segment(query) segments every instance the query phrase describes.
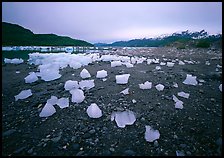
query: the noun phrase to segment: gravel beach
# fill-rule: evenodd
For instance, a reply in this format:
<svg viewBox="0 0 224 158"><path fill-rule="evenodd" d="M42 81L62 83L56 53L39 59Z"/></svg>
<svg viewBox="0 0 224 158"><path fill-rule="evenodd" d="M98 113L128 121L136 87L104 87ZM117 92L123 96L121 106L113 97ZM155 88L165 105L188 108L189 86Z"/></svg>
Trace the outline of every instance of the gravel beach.
<svg viewBox="0 0 224 158"><path fill-rule="evenodd" d="M146 48L129 50L127 49L119 49L113 52L119 55L136 56L151 58L159 58L161 63L161 61L166 62L178 59L182 61L193 61L193 64L185 62L185 65L179 65L177 61L173 67L169 67L166 65L152 64L148 65L146 61L134 65L134 67L128 68L124 65L112 68L110 62L94 62L78 69L74 69L68 66L60 71L61 76L59 79L48 82L39 79L33 83L25 83L24 78L31 72L37 72L37 66L27 64L27 61L21 64L8 64L2 63L2 156L14 155L25 156L31 155L36 156L140 156L176 156L177 154L189 156L222 156L222 93L219 88L222 83L222 49L177 49L169 48ZM91 75L90 79L94 79L95 87L88 90L84 90L85 100L79 104L71 102L71 94L64 90L64 85L67 80L82 80L79 74L83 68L87 69ZM69 107L62 109L55 105L56 113L46 118L38 117L47 100L53 95L59 98L64 97L69 97ZM124 128L118 127L115 121L111 121L111 114L115 111L123 111L127 109L134 112L136 119L133 125L128 125ZM152 142L147 142L144 137L147 124L160 132L160 138ZM102 117L96 119L90 118L87 114L86 109L92 103L96 103L102 111ZM198 86L182 84L188 73L197 76ZM16 101L14 96L26 89L31 89L33 95L25 99ZM130 74L128 83L123 85L116 84L115 76L120 74ZM96 78L97 71L105 69L108 74L106 82ZM177 96L183 103L183 109L176 109L172 96ZM152 82L152 88L143 90L138 85L146 81ZM190 94L189 98L183 98L176 94L182 91ZM162 84L165 86L163 91L159 91L154 87L158 84ZM119 93L126 88L129 88L129 95ZM156 66L161 66L160 70L155 69ZM174 83L178 84L177 88L173 87Z"/></svg>

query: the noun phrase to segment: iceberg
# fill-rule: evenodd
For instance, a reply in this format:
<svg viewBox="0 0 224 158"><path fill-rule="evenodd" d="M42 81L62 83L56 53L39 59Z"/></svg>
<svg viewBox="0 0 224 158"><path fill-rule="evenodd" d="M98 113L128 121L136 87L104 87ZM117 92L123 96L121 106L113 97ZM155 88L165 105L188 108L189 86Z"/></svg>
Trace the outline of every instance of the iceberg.
<svg viewBox="0 0 224 158"><path fill-rule="evenodd" d="M62 109L68 107L69 107L69 98L61 98L57 100L56 104Z"/></svg>
<svg viewBox="0 0 224 158"><path fill-rule="evenodd" d="M96 103L92 103L87 109L86 111L89 117L92 118L100 118L102 116L102 112L99 107L98 107Z"/></svg>
<svg viewBox="0 0 224 158"><path fill-rule="evenodd" d="M85 98L84 93L82 90L78 89L73 89L71 90L70 91L71 95L72 93L72 102L76 103L80 103L84 101Z"/></svg>
<svg viewBox="0 0 224 158"><path fill-rule="evenodd" d="M133 112L129 110L125 110L127 111L119 112L113 112L111 116L111 121L114 121L115 118L115 121L118 127L123 128L127 125L132 125L136 120L135 116Z"/></svg>
<svg viewBox="0 0 224 158"><path fill-rule="evenodd" d="M83 90L87 89L88 90L94 87L95 87L94 80L81 80L79 83L79 87Z"/></svg>
<svg viewBox="0 0 224 158"><path fill-rule="evenodd" d="M129 88L126 88L126 89L120 92L120 93L125 94L123 95L129 94Z"/></svg>
<svg viewBox="0 0 224 158"><path fill-rule="evenodd" d="M198 83L196 79L196 76L192 76L191 74L187 74L187 76L185 80L183 82L184 84L191 85L197 85Z"/></svg>
<svg viewBox="0 0 224 158"><path fill-rule="evenodd" d="M47 117L53 115L56 111L56 110L52 104L48 103L46 103L41 112L39 115L41 117Z"/></svg>
<svg viewBox="0 0 224 158"><path fill-rule="evenodd" d="M89 71L84 68L80 73L80 75L83 79L88 78L92 77L91 76L89 72L87 72Z"/></svg>
<svg viewBox="0 0 224 158"><path fill-rule="evenodd" d="M152 82L147 81L143 84L139 84L139 88L142 89L151 89L152 87Z"/></svg>
<svg viewBox="0 0 224 158"><path fill-rule="evenodd" d="M164 85L160 84L159 84L155 86L158 91L163 91L164 87Z"/></svg>
<svg viewBox="0 0 224 158"><path fill-rule="evenodd" d="M36 72L30 72L29 75L24 78L25 79L25 83L32 83L38 80L38 78L36 74L34 73Z"/></svg>
<svg viewBox="0 0 224 158"><path fill-rule="evenodd" d="M97 71L96 79L97 78L103 78L107 77L107 71L103 70L99 70L101 71Z"/></svg>
<svg viewBox="0 0 224 158"><path fill-rule="evenodd" d="M189 98L189 95L191 94L183 92L178 92L178 96L186 98Z"/></svg>
<svg viewBox="0 0 224 158"><path fill-rule="evenodd" d="M79 88L79 86L78 81L75 81L69 80L65 82L64 89L67 90L75 89Z"/></svg>
<svg viewBox="0 0 224 158"><path fill-rule="evenodd" d="M146 129L145 133L145 137L146 141L151 142L152 142L160 138L160 134L158 130L154 130L151 126L146 125L145 127Z"/></svg>
<svg viewBox="0 0 224 158"><path fill-rule="evenodd" d="M130 74L125 74L121 75L117 75L115 76L116 80L116 83L119 84L127 84L128 82L128 81Z"/></svg>
<svg viewBox="0 0 224 158"><path fill-rule="evenodd" d="M27 89L29 90L24 90L19 93L19 94L15 96L15 101L19 100L20 99L25 99L32 95L31 89Z"/></svg>

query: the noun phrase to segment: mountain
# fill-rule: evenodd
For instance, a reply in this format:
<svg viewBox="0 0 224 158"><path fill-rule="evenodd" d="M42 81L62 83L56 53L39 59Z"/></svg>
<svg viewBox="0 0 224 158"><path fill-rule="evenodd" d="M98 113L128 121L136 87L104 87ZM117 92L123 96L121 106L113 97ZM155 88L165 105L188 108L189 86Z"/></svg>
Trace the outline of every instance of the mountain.
<svg viewBox="0 0 224 158"><path fill-rule="evenodd" d="M179 33L176 33L178 32L168 35L164 36L160 36L156 38L148 38L138 39L134 39L127 41L120 41L114 42L111 44L98 44L98 46L117 47L154 47L173 46L178 48L195 47L204 47L204 48L212 46L221 47L222 47L222 36L221 34L215 35L210 35L204 30L202 30L198 32L191 32L187 30Z"/></svg>
<svg viewBox="0 0 224 158"><path fill-rule="evenodd" d="M93 46L92 44L82 40L73 39L69 37L65 36L60 36L53 34L35 34L31 31L20 26L16 24L6 23L7 22L2 22L2 46L48 46Z"/></svg>

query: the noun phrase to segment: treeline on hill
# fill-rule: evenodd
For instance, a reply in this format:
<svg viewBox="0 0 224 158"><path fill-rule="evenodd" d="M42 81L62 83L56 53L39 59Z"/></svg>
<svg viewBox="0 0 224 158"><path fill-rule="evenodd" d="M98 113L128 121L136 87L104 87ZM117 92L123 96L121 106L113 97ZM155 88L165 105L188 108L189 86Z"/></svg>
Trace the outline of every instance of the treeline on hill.
<svg viewBox="0 0 224 158"><path fill-rule="evenodd" d="M187 30L180 33L173 33L172 35L161 38L151 38L145 39L147 38L139 39L135 39L127 41L118 41L111 44L105 44L101 43L94 45L97 46L103 46L132 47L157 47L172 46L182 49L189 47L194 47L207 48L211 46L220 47L222 46L222 36L221 34L215 35L208 35L208 33L207 32L203 30L199 32L195 32L191 33Z"/></svg>
<svg viewBox="0 0 224 158"><path fill-rule="evenodd" d="M53 34L35 34L29 30L22 27L18 25L14 24L6 23L7 22L2 22L2 46L93 46L92 44L82 40L73 39L69 37L64 36L60 36Z"/></svg>

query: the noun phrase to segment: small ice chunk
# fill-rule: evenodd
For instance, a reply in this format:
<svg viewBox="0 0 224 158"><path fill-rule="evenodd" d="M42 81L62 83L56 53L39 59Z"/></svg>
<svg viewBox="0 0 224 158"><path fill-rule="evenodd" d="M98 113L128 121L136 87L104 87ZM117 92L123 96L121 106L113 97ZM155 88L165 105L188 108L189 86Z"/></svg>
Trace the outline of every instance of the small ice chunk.
<svg viewBox="0 0 224 158"><path fill-rule="evenodd" d="M93 79L91 80L82 80L79 82L79 86L82 90L87 89L88 90L94 87L95 87L94 80Z"/></svg>
<svg viewBox="0 0 224 158"><path fill-rule="evenodd" d="M219 89L222 93L222 84L220 84Z"/></svg>
<svg viewBox="0 0 224 158"><path fill-rule="evenodd" d="M31 89L27 89L29 90L24 90L19 93L19 94L15 96L15 101L19 100L20 99L25 99L32 95Z"/></svg>
<svg viewBox="0 0 224 158"><path fill-rule="evenodd" d="M161 70L161 67L160 66L156 66L155 69L157 70Z"/></svg>
<svg viewBox="0 0 224 158"><path fill-rule="evenodd" d="M103 78L107 77L107 71L103 70L99 70L101 71L97 71L96 79L97 78Z"/></svg>
<svg viewBox="0 0 224 158"><path fill-rule="evenodd" d="M101 80L105 81L104 82L108 79L105 78Z"/></svg>
<svg viewBox="0 0 224 158"><path fill-rule="evenodd" d="M142 89L151 89L152 87L152 82L147 81L143 84L139 84L139 88Z"/></svg>
<svg viewBox="0 0 224 158"><path fill-rule="evenodd" d="M191 94L183 92L178 92L178 96L186 98L189 98L189 95Z"/></svg>
<svg viewBox="0 0 224 158"><path fill-rule="evenodd" d="M127 68L129 68L133 67L133 64L132 64L128 62L122 64L126 65Z"/></svg>
<svg viewBox="0 0 224 158"><path fill-rule="evenodd" d="M201 79L197 80L202 83L205 83L205 80Z"/></svg>
<svg viewBox="0 0 224 158"><path fill-rule="evenodd" d="M125 110L127 111L119 112L113 112L111 116L111 120L112 122L115 118L115 121L118 127L123 128L127 125L132 125L136 120L135 116L133 112L129 110Z"/></svg>
<svg viewBox="0 0 224 158"><path fill-rule="evenodd" d="M175 63L171 62L167 62L167 66L169 67L173 67Z"/></svg>
<svg viewBox="0 0 224 158"><path fill-rule="evenodd" d="M53 70L53 68L51 72L51 70L45 70L47 71L43 70L39 75L40 76L42 80L46 81L50 81L55 80L61 77L61 75L60 75L58 70Z"/></svg>
<svg viewBox="0 0 224 158"><path fill-rule="evenodd" d="M102 112L99 107L98 107L96 103L92 103L87 109L86 111L89 117L92 118L100 118L102 116Z"/></svg>
<svg viewBox="0 0 224 158"><path fill-rule="evenodd" d="M121 93L125 94L123 95L129 94L129 88L126 88L126 89L120 92Z"/></svg>
<svg viewBox="0 0 224 158"><path fill-rule="evenodd" d="M82 67L82 64L78 62L73 62L69 63L69 66L74 69L77 69Z"/></svg>
<svg viewBox="0 0 224 158"><path fill-rule="evenodd" d="M185 65L185 63L183 61L179 60L179 65Z"/></svg>
<svg viewBox="0 0 224 158"><path fill-rule="evenodd" d="M138 102L134 99L132 99L132 103L136 104L134 103Z"/></svg>
<svg viewBox="0 0 224 158"><path fill-rule="evenodd" d="M56 96L51 96L51 98L47 100L47 103L53 105L55 105L57 103L58 99Z"/></svg>
<svg viewBox="0 0 224 158"><path fill-rule="evenodd" d="M56 110L52 104L48 103L46 103L41 112L39 115L41 117L47 117L53 115L56 111Z"/></svg>
<svg viewBox="0 0 224 158"><path fill-rule="evenodd" d="M25 83L32 83L38 80L38 78L36 74L34 73L36 72L30 72L32 73L28 73L30 74L23 79L25 79Z"/></svg>
<svg viewBox="0 0 224 158"><path fill-rule="evenodd" d="M75 81L69 80L65 82L64 89L67 90L75 89L79 88L79 86L78 81Z"/></svg>
<svg viewBox="0 0 224 158"><path fill-rule="evenodd" d="M58 99L56 104L62 109L68 107L69 107L69 98L61 98L59 99Z"/></svg>
<svg viewBox="0 0 224 158"><path fill-rule="evenodd" d="M162 66L167 64L164 62L160 62L161 67Z"/></svg>
<svg viewBox="0 0 224 158"><path fill-rule="evenodd" d="M120 61L112 61L111 63L111 67L121 66L122 64L122 62Z"/></svg>
<svg viewBox="0 0 224 158"><path fill-rule="evenodd" d="M176 156L185 156L185 154L181 151L177 150L176 152Z"/></svg>
<svg viewBox="0 0 224 158"><path fill-rule="evenodd" d="M197 85L198 83L196 79L196 76L192 76L191 74L187 74L187 76L185 80L183 82L184 84L191 85Z"/></svg>
<svg viewBox="0 0 224 158"><path fill-rule="evenodd" d="M155 86L158 91L163 91L164 87L164 85L160 84L159 84Z"/></svg>
<svg viewBox="0 0 224 158"><path fill-rule="evenodd" d="M16 71L17 74L21 72L20 71Z"/></svg>
<svg viewBox="0 0 224 158"><path fill-rule="evenodd" d="M82 90L78 89L72 89L73 90L70 90L71 95L72 93L72 102L79 103L83 102L85 98L84 93Z"/></svg>
<svg viewBox="0 0 224 158"><path fill-rule="evenodd" d="M217 68L222 68L222 65L217 64Z"/></svg>
<svg viewBox="0 0 224 158"><path fill-rule="evenodd" d="M88 78L92 77L91 76L89 72L87 72L89 71L84 68L80 73L80 75L83 79Z"/></svg>
<svg viewBox="0 0 224 158"><path fill-rule="evenodd" d="M205 65L210 65L209 61L207 61L206 60Z"/></svg>
<svg viewBox="0 0 224 158"><path fill-rule="evenodd" d="M116 83L119 84L127 84L128 82L128 81L130 74L125 74L121 75L117 75L115 76L116 80Z"/></svg>
<svg viewBox="0 0 224 158"><path fill-rule="evenodd" d="M173 94L173 99L175 103L175 108L182 109L183 109L183 102L180 100L174 95Z"/></svg>
<svg viewBox="0 0 224 158"><path fill-rule="evenodd" d="M173 87L178 88L178 84L175 82L174 81Z"/></svg>
<svg viewBox="0 0 224 158"><path fill-rule="evenodd" d="M21 59L16 58L12 59L5 58L4 61L6 63L16 64L20 64L24 62L24 60L20 58Z"/></svg>
<svg viewBox="0 0 224 158"><path fill-rule="evenodd" d="M145 133L145 137L146 141L150 142L154 142L152 141L159 139L160 135L160 134L158 130L154 130L151 126L146 125L145 127L146 129Z"/></svg>

